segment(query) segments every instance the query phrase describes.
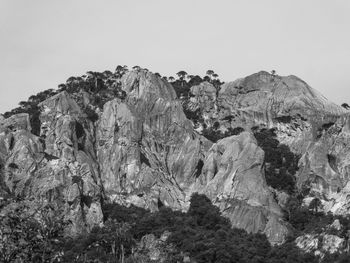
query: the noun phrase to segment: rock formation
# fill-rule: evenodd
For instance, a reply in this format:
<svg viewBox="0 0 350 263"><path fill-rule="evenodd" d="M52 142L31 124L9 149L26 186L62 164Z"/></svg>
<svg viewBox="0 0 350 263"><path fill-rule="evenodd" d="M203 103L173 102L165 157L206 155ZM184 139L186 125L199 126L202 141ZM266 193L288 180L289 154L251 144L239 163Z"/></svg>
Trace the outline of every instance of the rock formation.
<svg viewBox="0 0 350 263"><path fill-rule="evenodd" d="M283 220L284 213L278 202L273 189L267 185L265 178L264 152L258 145L250 128L275 128L278 140L289 146L292 151L301 155L297 180L299 189L309 187L313 193L324 199L324 210L346 215L349 211L348 192L350 195L348 146L349 123L346 110L330 102L300 79L294 76L282 77L262 72L222 85L220 89L205 81L191 88L191 98L184 102L177 98L173 86L163 79L145 70L137 69L108 80L113 84L104 89L97 80L93 82L99 98L107 98L100 110L93 102L97 100L86 91L71 93L63 91L41 102L38 106L40 110L40 136L32 135L30 116L24 112L0 120L0 152L1 192L26 199L33 198L47 202L55 202L65 210L66 219L71 222L69 231L74 234L89 230L94 226L102 223L101 201L116 202L126 205L132 204L155 211L161 205L180 210L187 210L191 195L196 192L206 194L231 222L233 226L255 233L260 232L265 233L272 244L282 244L289 232L288 224ZM201 135L201 130L213 127L220 132L239 127L245 128L244 132L213 142ZM190 110L199 112L203 121L199 130L186 116L183 109L185 105ZM88 116L90 110L96 115L96 122ZM124 94L113 98L111 94Z"/></svg>

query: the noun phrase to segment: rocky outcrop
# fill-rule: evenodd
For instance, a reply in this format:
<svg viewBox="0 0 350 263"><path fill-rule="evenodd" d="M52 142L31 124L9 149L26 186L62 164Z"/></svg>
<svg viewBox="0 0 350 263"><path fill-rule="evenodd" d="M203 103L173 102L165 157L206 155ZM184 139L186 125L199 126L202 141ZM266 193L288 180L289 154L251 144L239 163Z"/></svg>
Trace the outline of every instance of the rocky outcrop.
<svg viewBox="0 0 350 263"><path fill-rule="evenodd" d="M260 232L265 232L272 244L278 244L283 242L288 232L287 226L282 219L283 214L266 183L263 170L264 152L257 144L256 140L252 134L248 132L244 132L239 135L225 138L212 146L209 151L205 160L202 174L198 179L197 185L199 192L204 193L216 204L219 206L225 216L229 218L233 226L255 233Z"/></svg>
<svg viewBox="0 0 350 263"><path fill-rule="evenodd" d="M101 194L97 164L94 160L92 145L93 135L87 121L83 119L80 109L67 93L63 92L52 97L40 104L43 110L40 117L42 125L40 138L30 133L30 126L25 125L23 114L11 116L11 119L19 119L16 129L8 129L1 133L0 140L2 158L4 162L4 174L2 178L7 192L12 195L26 199L36 198L44 203L54 202L64 209L66 214L66 219L72 222L70 230L66 229L70 234L81 233L102 222L102 213L99 201ZM8 126L8 119L2 126Z"/></svg>
<svg viewBox="0 0 350 263"><path fill-rule="evenodd" d="M299 171L295 174L299 190L311 188L311 197L318 196L322 201L324 211L342 215L349 213L349 161L349 119L347 110L329 101L305 82L294 76L288 76L284 77L267 73L262 71L241 79L222 85L217 97L209 96L215 90L209 85L203 84L193 87L193 96L190 100L196 102L203 118L210 119L211 123L216 122L220 124L218 130L224 131L231 128L242 127L246 130L255 127L274 128L278 141L288 146L292 152L301 156L299 164ZM202 102L208 106L204 107Z"/></svg>
<svg viewBox="0 0 350 263"><path fill-rule="evenodd" d="M216 202L231 220L234 226L242 228L254 233L262 231L267 233L273 243L282 243L288 231L281 219L282 213L266 184L262 171L263 157L264 153L258 146L252 134L248 133L224 139L211 147L211 143L195 132L190 122L186 118L182 110L181 104L176 100L172 87L164 81L145 71L127 73L122 80L122 87L127 93L126 101L115 99L105 104L104 109L97 127L97 155L100 166L103 185L106 194L111 200L126 204L130 203L154 210L161 204L168 206L174 209L184 210L188 208L190 196L195 192L202 192L209 196L213 202Z"/></svg>
<svg viewBox="0 0 350 263"><path fill-rule="evenodd" d="M350 210L349 200L350 196L350 190L349 173L350 165L349 161L350 157L349 153L350 151L349 145L350 139L346 126L347 120L340 119L335 123L330 123L328 127L322 133L316 141L310 143L305 153L302 157L299 163L298 184L300 188L310 188L310 195L315 196L322 200L323 208L324 212L331 212L335 214L344 215L348 214Z"/></svg>
<svg viewBox="0 0 350 263"><path fill-rule="evenodd" d="M199 110L201 112L204 122L207 127L212 125L212 121L216 119L218 110L217 103L217 90L211 83L207 82L202 82L201 84L191 87L190 91L191 95L190 101L188 105L185 105L193 111Z"/></svg>
<svg viewBox="0 0 350 263"><path fill-rule="evenodd" d="M242 126L246 131L238 135L227 137L214 143L203 137L190 120L186 118L181 100L177 98L173 87L165 80L145 70L136 69L109 80L113 84L106 88L107 82L98 86L100 104L104 103L103 110L97 110L96 99L86 91L75 91L73 96L64 91L49 98L39 104L40 114L40 137L31 133L30 115L23 113L0 119L0 193L8 193L17 197L38 199L44 202L55 202L65 210L66 219L72 221L70 232L74 234L85 231L102 222L101 199L126 205L133 204L154 211L164 205L179 210L187 210L191 195L196 192L205 194L217 205L233 225L253 233L261 232L266 234L272 244L282 244L288 234L288 226L283 220L282 206L287 203L288 195L267 186L264 174L264 153L249 130L255 126L270 128L274 127L279 141L289 146L292 151L302 155L299 165L298 188L310 187L313 195L322 198L324 210L340 214L349 214L349 201L350 187L348 174L349 168L349 120L344 109L328 101L321 95L295 76L283 77L262 72L223 85L220 90L207 81L192 87L186 107L193 111L199 111L207 132L214 127L217 133Z"/></svg>
<svg viewBox="0 0 350 263"><path fill-rule="evenodd" d="M206 126L209 126L216 122L219 124L218 129L224 132L234 128L241 127L246 130L258 126L268 128L275 128L280 142L286 144L295 152L301 154L305 152L309 142L318 136L317 132L325 123L334 122L339 118L346 115L347 111L343 108L329 101L317 91L313 89L306 83L300 79L294 76L281 76L269 74L268 72L262 71L241 79L223 84L216 96L214 93L214 87L210 84L205 82L197 86L191 88L192 97L189 104L201 110L201 116L205 121Z"/></svg>
<svg viewBox="0 0 350 263"><path fill-rule="evenodd" d="M98 159L101 166L101 176L107 195L113 200L122 199L126 202L136 203L152 210L157 209L158 200L164 204L176 209L186 208L190 196L187 196L187 188L194 182L199 160L204 156L205 150L209 148L210 144L207 140L194 132L191 123L184 115L180 102L176 101L174 89L168 83L148 72L141 71L128 73L122 79L122 87L128 94L125 102L116 99L107 103L104 108L97 130L98 154Z"/></svg>
<svg viewBox="0 0 350 263"><path fill-rule="evenodd" d="M332 254L337 253L344 253L346 246L346 239L342 238L335 235L327 234L307 234L296 238L295 242L298 247L306 252L310 252L323 258L326 253Z"/></svg>
<svg viewBox="0 0 350 263"><path fill-rule="evenodd" d="M30 133L31 129L31 128L29 116L27 113L21 113L12 116L6 119L0 120L0 131L1 133L4 132L20 130L28 130Z"/></svg>
<svg viewBox="0 0 350 263"><path fill-rule="evenodd" d="M324 119L345 114L346 111L341 107L328 101L327 99L300 79L294 76L289 76L285 77L274 75L261 71L245 78L224 84L220 90L218 99L220 107L223 111L227 110L231 113L236 113L240 120L244 122L249 123L261 121L264 124L271 126L276 122L276 118L299 115L304 118L309 119ZM320 111L323 113L321 116Z"/></svg>

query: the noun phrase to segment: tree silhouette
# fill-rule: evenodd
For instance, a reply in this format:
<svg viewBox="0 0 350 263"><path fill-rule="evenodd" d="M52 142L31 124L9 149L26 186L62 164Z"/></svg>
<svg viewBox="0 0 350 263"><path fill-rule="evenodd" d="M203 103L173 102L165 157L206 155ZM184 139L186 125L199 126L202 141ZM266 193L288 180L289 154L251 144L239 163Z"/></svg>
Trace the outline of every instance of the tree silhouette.
<svg viewBox="0 0 350 263"><path fill-rule="evenodd" d="M345 103L341 104L342 107L348 110L350 107L347 103Z"/></svg>
<svg viewBox="0 0 350 263"><path fill-rule="evenodd" d="M185 76L186 78L187 73L188 72L186 72L182 70L183 71L179 71L179 72L175 74L179 77L180 80L184 80Z"/></svg>
<svg viewBox="0 0 350 263"><path fill-rule="evenodd" d="M320 199L316 197L317 198L315 198L311 201L309 205L309 209L310 209L317 213L319 208L322 206L321 200Z"/></svg>
<svg viewBox="0 0 350 263"><path fill-rule="evenodd" d="M206 72L206 76L207 74L210 78L214 73L214 71L212 70L207 70Z"/></svg>

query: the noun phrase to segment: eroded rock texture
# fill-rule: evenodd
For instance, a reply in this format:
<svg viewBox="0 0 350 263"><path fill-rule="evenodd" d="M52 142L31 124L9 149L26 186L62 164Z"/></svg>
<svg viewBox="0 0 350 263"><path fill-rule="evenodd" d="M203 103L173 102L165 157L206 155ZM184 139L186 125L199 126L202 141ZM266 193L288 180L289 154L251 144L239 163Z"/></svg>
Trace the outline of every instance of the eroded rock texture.
<svg viewBox="0 0 350 263"><path fill-rule="evenodd" d="M210 103L211 99L207 94L211 94L212 88L206 85L201 86L200 92L193 92L193 101L206 101L208 105L212 105L210 109L202 109L202 116L218 116L211 119L211 123L218 122L221 130L239 127L249 130L253 127L274 128L275 132L280 143L287 145L294 153L300 155L299 170L295 175L299 191L310 189L310 196L320 198L323 204L324 211L330 211L336 214L345 215L349 213L349 161L349 114L347 110L329 101L319 93L297 77L293 76L282 77L262 71L241 79L222 85L215 102Z"/></svg>
<svg viewBox="0 0 350 263"><path fill-rule="evenodd" d="M0 141L2 156L4 163L4 173L2 178L6 192L18 197L26 199L36 198L44 203L54 202L64 209L66 214L66 219L72 222L69 232L73 234L88 230L96 224L102 223L102 214L100 202L101 190L99 183L99 176L92 146L93 134L90 134L91 128L84 118L78 106L67 93L63 92L50 98L42 103L41 123L41 136L38 137L30 133L30 126L22 124L23 115L16 115L11 118L19 117L20 123L12 129L5 123L6 128L1 134Z"/></svg>
<svg viewBox="0 0 350 263"><path fill-rule="evenodd" d="M219 206L225 216L229 218L233 226L244 229L252 233L262 232L266 234L272 243L282 243L288 232L286 225L281 219L283 214L266 183L263 168L264 152L257 144L256 140L252 134L247 132L244 132L239 135L222 139L211 147L204 162L205 163L202 174L198 179L198 189L210 197L213 202Z"/></svg>
<svg viewBox="0 0 350 263"><path fill-rule="evenodd" d="M348 195L350 191L349 176L349 122L344 109L331 103L301 80L294 76L282 77L262 72L225 84L219 89L206 81L191 88L191 97L186 103L187 109L199 112L206 126L199 129L185 116L181 100L177 98L173 87L165 80L145 70L137 70L125 73L121 78L112 79L108 89L96 81L100 98L108 100L100 110L90 104L97 99L83 90L71 95L64 91L47 99L40 104L40 137L31 133L30 115L18 114L6 119L0 119L0 151L1 193L23 198L33 198L47 202L55 202L65 210L66 219L70 221L70 233L81 233L102 222L101 200L120 203L125 205L134 204L154 211L163 205L183 211L188 208L191 195L196 192L206 194L231 221L232 225L254 233L261 232L266 234L272 244L281 244L288 234L288 226L283 220L283 213L274 196L276 192L267 185L264 172L264 152L259 146L250 129L257 126L261 128L275 128L278 140L302 156L296 176L299 189L308 187L323 200L324 210L347 215L349 207ZM212 142L200 134L203 129L212 127L220 132L239 127L244 128L245 132ZM282 192L277 195L282 196L285 201L278 200L281 204L286 202L288 195ZM110 99L113 94L123 94L121 96Z"/></svg>
<svg viewBox="0 0 350 263"><path fill-rule="evenodd" d="M180 102L176 100L175 94L171 85L147 72L131 72L122 78L123 88L128 94L126 101L122 102L117 99L108 102L105 106L97 128L98 158L101 168L101 176L106 193L112 199L121 199L127 202L135 203L146 207L155 210L160 202L173 208L180 209L186 207L190 197L188 188L193 184L200 171L198 165L210 143L204 138L194 132L191 122L184 115Z"/></svg>

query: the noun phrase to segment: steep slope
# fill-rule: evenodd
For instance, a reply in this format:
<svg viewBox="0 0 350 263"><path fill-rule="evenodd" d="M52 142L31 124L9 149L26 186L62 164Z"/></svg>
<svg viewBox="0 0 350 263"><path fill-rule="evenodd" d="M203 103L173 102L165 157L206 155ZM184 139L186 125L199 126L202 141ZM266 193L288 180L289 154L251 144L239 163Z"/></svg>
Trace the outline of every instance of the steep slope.
<svg viewBox="0 0 350 263"><path fill-rule="evenodd" d="M299 164L300 168L298 179L299 188L305 188L309 190L308 196L305 202L309 202L314 198L318 198L323 202L320 208L327 212L331 212L340 215L348 215L350 211L349 199L350 195L349 167L349 146L350 140L348 126L348 120L339 119L336 123L332 124L328 129L324 131L318 140L310 143L305 153L302 157Z"/></svg>
<svg viewBox="0 0 350 263"><path fill-rule="evenodd" d="M115 80L118 88L125 93L124 97L112 99L106 102L94 123L87 117L95 107L86 102L95 100L87 92L74 88L75 93L71 95L64 90L38 104L40 111L40 137L30 134L30 125L26 114L15 115L2 121L2 159L5 163L5 172L2 178L9 193L26 198L42 198L47 202L55 202L65 209L66 216L71 222L71 233L78 233L89 229L94 225L101 223L102 217L100 200L120 203L126 205L133 204L155 211L162 205L179 210L188 210L190 196L196 192L205 193L218 205L234 225L253 233L265 232L272 243L282 243L288 231L282 220L282 213L266 183L262 169L264 154L251 133L244 133L224 139L214 144L196 132L191 122L186 117L172 86L163 79L145 70L136 70L127 72ZM14 135L14 144L8 150L10 137ZM106 87L99 92L106 91Z"/></svg>
<svg viewBox="0 0 350 263"><path fill-rule="evenodd" d="M265 181L263 168L264 154L263 150L257 145L257 141L251 133L244 132L239 135L225 138L219 141L211 147L204 162L203 172L197 181L199 191L210 197L214 204L217 204L223 212L223 214L229 218L233 226L244 229L252 233L262 232L266 234L272 244L282 244L288 232L286 224L281 219L283 215L282 211L274 199L272 194Z"/></svg>
<svg viewBox="0 0 350 263"><path fill-rule="evenodd" d="M122 79L122 89L128 94L124 103L116 99L105 104L103 112L97 128L98 153L98 159L101 165L101 175L107 195L113 198L114 193L118 199L126 195L130 201L144 203L146 208L157 209L158 199L166 205L180 209L189 197L185 197L185 189L193 180L196 167L203 150L207 147L208 143L205 139L194 133L192 126L183 113L181 105L176 99L173 88L166 82L148 72L128 72Z"/></svg>
<svg viewBox="0 0 350 263"><path fill-rule="evenodd" d="M42 109L40 117L42 124L40 138L30 133L30 125L28 121L29 117L24 114L15 115L2 122L2 131L0 139L1 151L3 153L4 169L2 176L5 191L16 198L29 200L33 199L46 203L54 202L66 213L66 220L72 221L69 232L72 234L91 229L94 225L102 223L102 213L100 203L101 190L99 186L99 176L93 153L91 127L82 114L78 106L65 91L44 101L40 105Z"/></svg>
<svg viewBox="0 0 350 263"><path fill-rule="evenodd" d="M295 76L283 77L262 72L219 86L219 82L201 81L186 91L190 96L177 98L174 87L163 78L146 70L138 69L128 71L123 68L115 72L93 73L81 78L72 78L56 92L50 91L38 99L34 98L28 105L0 119L0 191L3 198L31 199L40 200L44 203L54 203L63 210L70 227L66 231L75 234L90 230L94 225L103 224L102 205L106 202L114 202L128 206L132 204L155 211L164 206L183 211L188 209L191 195L196 192L206 194L234 226L252 233L265 233L272 244L282 244L290 232L290 226L285 222L288 200L290 196L305 189L311 190L303 197L305 205L314 197L321 198L325 210L342 215L349 214L348 140L349 126L347 111L332 103ZM296 188L291 190L272 189L265 177L270 172L275 176L287 174L292 182L297 181ZM256 131L263 131L260 136L266 136L265 130L272 129L277 138L268 138L271 145L263 145ZM296 164L300 154L299 171L285 162L292 160ZM272 160L276 154L280 154L278 160ZM276 148L269 152L269 147Z"/></svg>
<svg viewBox="0 0 350 263"><path fill-rule="evenodd" d="M323 96L300 79L294 76L290 76L284 77L270 74L264 71L262 71L241 79L223 84L218 92L218 96L207 96L212 93L213 85L205 85L201 84L191 88L193 98L190 98L191 104L194 109L200 109L203 120L206 127L212 127L224 133L238 127L248 129L255 127L276 128L278 134L279 140L292 148L294 152L303 153L306 149L308 142L315 139L325 123L334 122L339 118L347 114L345 109L329 101ZM201 107L202 104L212 105L211 109Z"/></svg>
<svg viewBox="0 0 350 263"><path fill-rule="evenodd" d="M237 112L241 120L246 120L249 124L249 118L263 121L269 125L273 125L277 118L284 116L294 116L298 114L307 119L322 119L334 116L338 116L345 113L345 110L341 107L328 101L327 99L300 79L294 76L281 77L262 71L248 77L224 84L219 93L219 98L221 109L228 109L232 112Z"/></svg>

